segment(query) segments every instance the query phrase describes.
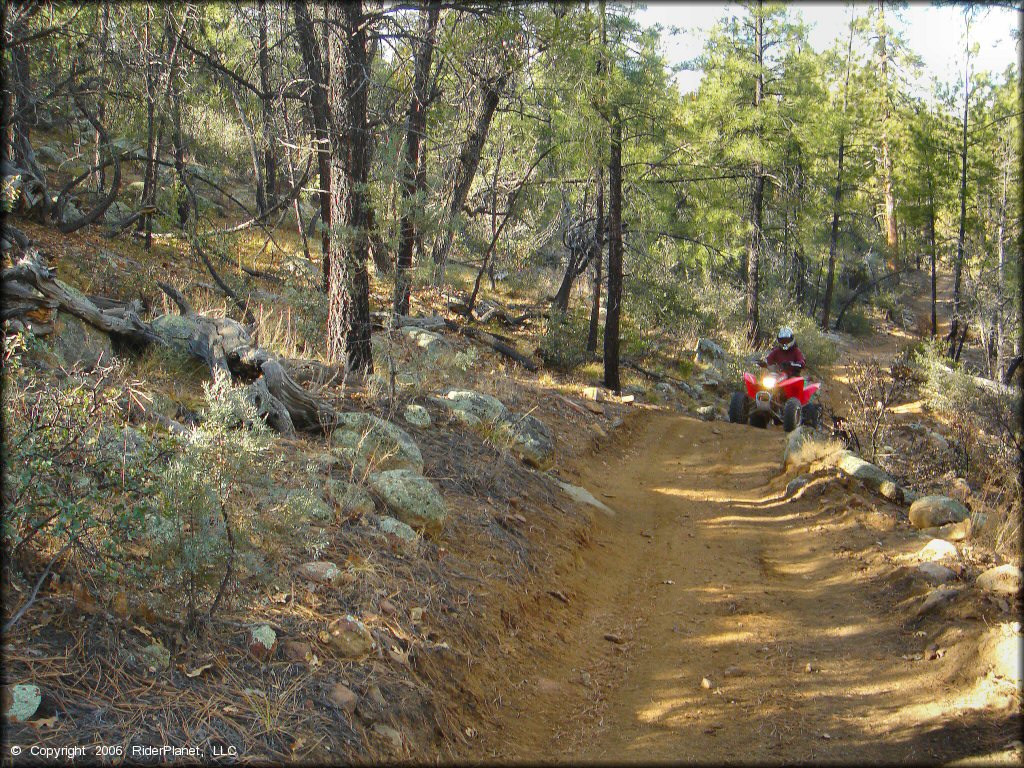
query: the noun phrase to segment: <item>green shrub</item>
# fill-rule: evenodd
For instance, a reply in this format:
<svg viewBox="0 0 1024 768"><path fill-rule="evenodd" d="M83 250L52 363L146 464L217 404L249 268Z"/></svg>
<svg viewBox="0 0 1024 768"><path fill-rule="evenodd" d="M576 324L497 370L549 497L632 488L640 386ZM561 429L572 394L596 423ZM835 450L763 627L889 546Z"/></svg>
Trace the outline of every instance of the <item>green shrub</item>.
<svg viewBox="0 0 1024 768"><path fill-rule="evenodd" d="M579 316L551 311L540 346L542 359L547 367L564 372L570 371L584 363L587 359L586 344L588 326Z"/></svg>
<svg viewBox="0 0 1024 768"><path fill-rule="evenodd" d="M863 337L869 335L873 329L873 325L865 309L858 307L852 307L844 313L839 329L852 335L858 337Z"/></svg>

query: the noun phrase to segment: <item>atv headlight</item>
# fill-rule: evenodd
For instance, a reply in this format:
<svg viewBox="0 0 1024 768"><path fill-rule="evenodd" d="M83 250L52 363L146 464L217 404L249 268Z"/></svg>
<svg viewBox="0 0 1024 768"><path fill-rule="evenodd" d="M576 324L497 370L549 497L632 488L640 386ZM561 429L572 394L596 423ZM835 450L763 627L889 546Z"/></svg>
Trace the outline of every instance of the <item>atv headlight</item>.
<svg viewBox="0 0 1024 768"><path fill-rule="evenodd" d="M768 389L774 388L778 381L777 377L773 375L766 375L762 381L763 386Z"/></svg>

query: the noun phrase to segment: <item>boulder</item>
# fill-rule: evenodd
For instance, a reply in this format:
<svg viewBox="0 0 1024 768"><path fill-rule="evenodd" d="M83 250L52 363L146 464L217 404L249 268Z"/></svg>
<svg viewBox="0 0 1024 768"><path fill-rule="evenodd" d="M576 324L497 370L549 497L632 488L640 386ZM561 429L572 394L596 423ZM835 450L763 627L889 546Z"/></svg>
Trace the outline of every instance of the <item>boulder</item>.
<svg viewBox="0 0 1024 768"><path fill-rule="evenodd" d="M358 484L341 481L329 478L326 483L328 492L335 502L341 509L342 514L346 516L364 516L375 512L375 505L372 498L365 488Z"/></svg>
<svg viewBox="0 0 1024 768"><path fill-rule="evenodd" d="M404 410L403 415L406 422L413 426L421 428L428 428L431 424L431 420L430 413L422 405L414 404L408 404Z"/></svg>
<svg viewBox="0 0 1024 768"><path fill-rule="evenodd" d="M1020 593L1022 581L1022 574L1019 566L1010 563L988 569L978 576L976 582L977 586L984 591L1004 596L1013 596Z"/></svg>
<svg viewBox="0 0 1024 768"><path fill-rule="evenodd" d="M327 561L312 561L301 564L296 568L296 572L299 577L316 583L328 585L336 585L341 581L342 575L342 571L335 563Z"/></svg>
<svg viewBox="0 0 1024 768"><path fill-rule="evenodd" d="M508 416L508 410L502 402L493 396L469 390L449 390L440 401L440 402L453 411L457 411L470 416L481 422L496 422Z"/></svg>
<svg viewBox="0 0 1024 768"><path fill-rule="evenodd" d="M1022 678L1022 650L1023 646L1019 622L1000 624L990 627L979 643L978 653L983 669L991 670L995 675L1008 681L1020 689Z"/></svg>
<svg viewBox="0 0 1024 768"><path fill-rule="evenodd" d="M708 338L699 338L696 347L696 357L698 361L702 362L725 358L725 351L719 344Z"/></svg>
<svg viewBox="0 0 1024 768"><path fill-rule="evenodd" d="M934 562L923 562L917 566L916 570L932 585L940 585L956 579L956 574L952 569Z"/></svg>
<svg viewBox="0 0 1024 768"><path fill-rule="evenodd" d="M415 327L408 326L400 329L401 333L415 346L424 352L427 360L433 360L441 356L451 349L442 336L431 331Z"/></svg>
<svg viewBox="0 0 1024 768"><path fill-rule="evenodd" d="M334 519L334 512L317 493L306 489L296 489L288 492L285 498L285 504L290 514L297 518L305 520L328 521Z"/></svg>
<svg viewBox="0 0 1024 768"><path fill-rule="evenodd" d="M362 621L350 615L346 615L330 622L326 632L328 645L334 650L346 658L357 658L369 654L373 649L375 644L371 633Z"/></svg>
<svg viewBox="0 0 1024 768"><path fill-rule="evenodd" d="M894 483L894 479L877 466L866 461L850 451L844 451L838 456L837 467L847 475L860 481L873 490L880 490L885 483Z"/></svg>
<svg viewBox="0 0 1024 768"><path fill-rule="evenodd" d="M716 417L716 408L712 405L708 405L697 408L696 412L699 418L704 421L713 421Z"/></svg>
<svg viewBox="0 0 1024 768"><path fill-rule="evenodd" d="M447 509L444 501L437 489L424 477L408 469L396 469L371 474L368 479L371 489L380 496L386 506L396 518L415 529L430 535L435 535L441 531L447 516Z"/></svg>
<svg viewBox="0 0 1024 768"><path fill-rule="evenodd" d="M99 363L108 364L113 356L111 341L109 336L73 315L58 311L55 315L53 339L54 350L67 367L76 366L90 371Z"/></svg>
<svg viewBox="0 0 1024 768"><path fill-rule="evenodd" d="M360 473L367 468L378 470L410 469L417 473L423 472L423 460L419 448L409 435L396 425L367 413L344 413L339 416L339 427L331 434L331 448L350 460Z"/></svg>
<svg viewBox="0 0 1024 768"><path fill-rule="evenodd" d="M946 496L936 495L930 495L919 498L911 504L908 514L911 524L918 529L937 527L950 523L957 523L969 518L969 511L959 502Z"/></svg>
<svg viewBox="0 0 1024 768"><path fill-rule="evenodd" d="M549 468L553 462L555 449L552 433L544 422L529 414L512 414L498 423L498 433L508 441L510 449L516 456L529 465L542 470Z"/></svg>
<svg viewBox="0 0 1024 768"><path fill-rule="evenodd" d="M667 398L674 396L676 392L675 386L668 382L660 382L655 385L655 390Z"/></svg>

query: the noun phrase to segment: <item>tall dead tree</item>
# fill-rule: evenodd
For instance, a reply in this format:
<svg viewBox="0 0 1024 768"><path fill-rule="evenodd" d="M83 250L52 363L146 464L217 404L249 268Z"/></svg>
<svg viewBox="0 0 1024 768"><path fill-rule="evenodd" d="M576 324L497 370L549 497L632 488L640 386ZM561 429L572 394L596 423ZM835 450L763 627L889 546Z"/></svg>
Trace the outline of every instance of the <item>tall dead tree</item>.
<svg viewBox="0 0 1024 768"><path fill-rule="evenodd" d="M896 212L896 205L893 184L893 166L890 149L889 130L891 119L891 112L889 92L887 30L885 19L884 0L878 0L879 18L878 51L883 105L882 110L880 145L884 207L884 218L890 270L896 270L899 256L899 243Z"/></svg>

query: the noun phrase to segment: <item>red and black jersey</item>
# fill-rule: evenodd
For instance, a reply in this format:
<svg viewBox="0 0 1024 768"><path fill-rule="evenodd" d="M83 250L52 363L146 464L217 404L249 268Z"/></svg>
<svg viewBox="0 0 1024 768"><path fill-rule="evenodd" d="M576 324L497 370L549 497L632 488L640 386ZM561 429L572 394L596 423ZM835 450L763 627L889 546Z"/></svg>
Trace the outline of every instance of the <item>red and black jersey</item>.
<svg viewBox="0 0 1024 768"><path fill-rule="evenodd" d="M766 357L765 360L768 365L776 365L780 367L784 374L788 376L796 376L801 374L806 362L804 356L795 344L788 350L784 350L780 347L773 348Z"/></svg>

